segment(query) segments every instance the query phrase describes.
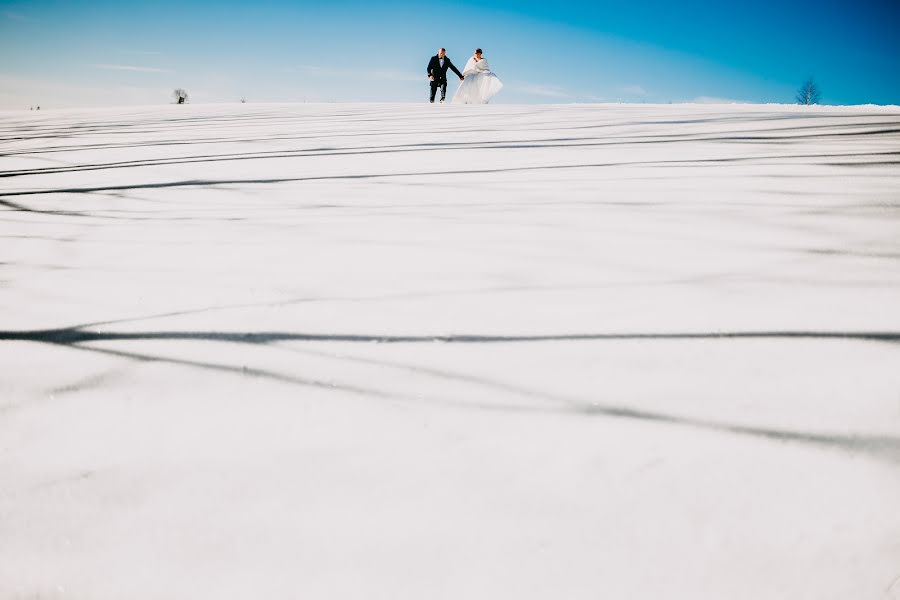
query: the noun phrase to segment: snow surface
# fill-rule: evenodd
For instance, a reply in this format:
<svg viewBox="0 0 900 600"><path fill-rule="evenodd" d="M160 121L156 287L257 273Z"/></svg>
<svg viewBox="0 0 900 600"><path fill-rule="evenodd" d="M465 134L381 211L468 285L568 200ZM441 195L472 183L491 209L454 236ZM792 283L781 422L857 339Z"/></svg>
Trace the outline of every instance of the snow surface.
<svg viewBox="0 0 900 600"><path fill-rule="evenodd" d="M411 105L261 105L245 104L0 113L0 597L113 599L352 598L356 599L565 598L865 599L900 596L900 108L720 105L449 106Z"/></svg>

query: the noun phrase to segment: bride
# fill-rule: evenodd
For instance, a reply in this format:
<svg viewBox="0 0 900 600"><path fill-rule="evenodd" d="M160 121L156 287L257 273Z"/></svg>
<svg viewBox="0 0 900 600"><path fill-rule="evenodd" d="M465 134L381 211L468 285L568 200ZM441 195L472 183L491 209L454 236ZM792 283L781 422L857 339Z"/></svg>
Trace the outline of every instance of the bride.
<svg viewBox="0 0 900 600"><path fill-rule="evenodd" d="M469 104L486 104L502 89L503 85L499 78L489 70L488 62L482 55L482 51L479 47L468 61L463 72L464 79L458 88L452 100L456 104L462 103Z"/></svg>

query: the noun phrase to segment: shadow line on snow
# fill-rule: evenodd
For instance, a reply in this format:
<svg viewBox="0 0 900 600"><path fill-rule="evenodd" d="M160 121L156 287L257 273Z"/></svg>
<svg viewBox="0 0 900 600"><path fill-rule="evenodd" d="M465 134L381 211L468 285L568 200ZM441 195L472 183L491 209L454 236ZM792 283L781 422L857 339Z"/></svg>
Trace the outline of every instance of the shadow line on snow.
<svg viewBox="0 0 900 600"><path fill-rule="evenodd" d="M140 131L136 133L157 133L169 131L171 125L183 121L202 121L205 128L222 120L214 118L195 119L178 119L136 124L132 122L40 127L18 126L16 130L0 130L0 135L18 134L8 138L0 138L0 143L27 139L60 138L70 138L93 133L119 133L115 127L130 128L143 125L160 125L156 128ZM275 140L312 139L404 134L410 131L385 130L350 133L286 136L282 135L248 138L212 138L181 140L152 140L139 142L135 144L98 144L71 146L56 146L45 148L15 151L6 155L124 147L167 145L188 145L192 144L264 142ZM655 125L692 125L714 123L732 123L789 120L805 121L823 116L792 114L767 116L751 113L731 116L681 120L651 120L593 123L586 125L560 127L558 123L529 123L527 131L548 131L602 129L613 127L643 127ZM820 125L803 125L792 127L724 131L736 134L802 131L818 129L837 129L853 127L892 127L897 125L897 121L885 121L885 115L873 114L857 115L829 115L824 118L860 119L875 118L883 120L864 122L832 123ZM283 126L286 121L301 127L311 120L319 122L345 121L346 115L339 119L305 118L286 118L277 112L264 117L278 117L277 124ZM484 132L484 128L470 129L444 128L437 131L447 133L463 133ZM491 132L506 132L506 129L490 129ZM692 134L667 134L674 136ZM552 127L541 127L548 124ZM27 138L20 134L28 134Z"/></svg>
<svg viewBox="0 0 900 600"><path fill-rule="evenodd" d="M542 412L550 414L573 414L623 419L693 428L711 432L726 433L789 443L797 443L866 454L875 458L894 463L900 462L900 438L881 435L853 435L801 432L754 426L745 426L655 412L561 397L483 378L452 374L431 369L421 371L434 376L451 378L552 403L549 407L518 404L490 404L475 402L462 403L438 398L427 398L419 394L413 396L330 381L325 381L300 377L266 369L183 359L82 345L85 339L76 341L70 339L55 341L36 339L78 350L144 362L158 362L244 376L257 377L288 384L418 404L424 401L451 406L455 408L488 410L495 412ZM893 338L900 339L900 334L891 334ZM345 336L331 336L340 341ZM435 338L416 338L430 341Z"/></svg>
<svg viewBox="0 0 900 600"><path fill-rule="evenodd" d="M125 148L182 145L232 143L244 143L322 139L331 140L344 137L364 137L394 135L410 132L386 131L377 132L364 132L321 135L279 135L251 138L243 137L170 140L153 140L126 144L120 143L68 145L19 150L5 153L0 152L0 156L7 156L115 148ZM652 121L615 123L596 123L584 126L562 127L555 123L549 128L529 126L528 131L552 131L602 129L613 127L628 127L667 124L691 124L711 122L733 122L778 120L786 118L805 119L809 116L767 117L756 115L749 118L703 119L687 121ZM725 134L735 136L760 136L761 140L790 139L785 136L767 137L776 132L801 132L818 129L841 129L853 127L893 127L897 125L897 121L880 121L876 122L855 122L768 129L719 131L719 135ZM624 143L642 138L652 137L665 141L679 141L674 138L704 135L704 133L666 133L662 134L641 134L616 137ZM485 130L448 129L439 131L450 134L470 133ZM602 138L557 138L556 141L589 140ZM721 138L695 138L696 141L729 141ZM460 145L466 142L445 142L438 144L423 144L428 145ZM868 132L846 132L839 135L864 135ZM507 134L508 130L492 128L492 132ZM67 137L63 136L33 136L29 139L40 137ZM503 141L497 143L516 143ZM406 145L388 146L401 147Z"/></svg>
<svg viewBox="0 0 900 600"><path fill-rule="evenodd" d="M289 183L293 182L380 179L396 178L468 175L478 175L549 170L609 168L639 166L711 165L757 161L808 158L828 158L834 155L791 155L785 156L736 157L722 158L666 160L662 161L635 161L625 162L535 166L464 170L394 173L379 173L270 178L205 180L203 179L135 184L61 188L52 189L12 191L0 193L0 197L24 196L63 193L73 194L148 189L161 189L187 187L206 187L220 185L244 185ZM900 161L881 161L870 166L880 166L900 163ZM868 166L870 163L846 163L846 166ZM842 162L839 166L845 166Z"/></svg>
<svg viewBox="0 0 900 600"><path fill-rule="evenodd" d="M65 345L101 341L154 340L189 340L230 342L252 344L265 344L282 341L374 343L393 344L426 343L468 344L501 343L531 343L565 341L643 340L760 339L832 339L900 343L900 332L884 331L812 331L790 330L697 332L645 333L589 333L514 335L381 335L278 332L166 331L120 332L94 331L77 328L58 328L37 330L12 330L0 331L0 341L30 341Z"/></svg>
<svg viewBox="0 0 900 600"><path fill-rule="evenodd" d="M302 353L418 373L452 381L460 381L516 395L548 402L557 408L553 411L573 412L584 415L631 419L683 426L790 442L798 442L830 447L837 447L850 451L872 452L894 462L900 462L900 438L888 436L869 436L809 433L773 429L761 427L736 425L707 420L601 404L571 397L548 393L486 378L425 367L363 357L330 354L305 349L297 351ZM530 410L542 410L538 407L529 407Z"/></svg>
<svg viewBox="0 0 900 600"><path fill-rule="evenodd" d="M254 160L297 158L328 157L460 150L465 151L480 150L538 149L595 147L617 145L717 141L775 141L789 138L761 138L744 136L740 137L673 140L662 140L658 139L634 141L560 143L552 144L539 141L527 141L511 143L468 144L470 143L405 145L394 147L352 148L320 148L304 150L257 152L243 154L205 155L61 166L4 171L0 171L0 178L14 177L141 167ZM874 156L900 156L900 152L894 151L865 153L845 153L768 157L739 157L743 160L773 158L840 158ZM686 162L688 158L674 162Z"/></svg>

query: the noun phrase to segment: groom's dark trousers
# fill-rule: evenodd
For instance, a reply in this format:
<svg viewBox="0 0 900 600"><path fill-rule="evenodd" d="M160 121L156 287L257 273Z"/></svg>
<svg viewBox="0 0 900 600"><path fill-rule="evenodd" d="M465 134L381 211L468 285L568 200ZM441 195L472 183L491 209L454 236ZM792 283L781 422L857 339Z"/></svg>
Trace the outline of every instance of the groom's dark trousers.
<svg viewBox="0 0 900 600"><path fill-rule="evenodd" d="M435 100L437 90L440 88L441 92L441 101L445 100L447 85L446 79L440 84L436 81L430 81L430 101L432 104Z"/></svg>
<svg viewBox="0 0 900 600"><path fill-rule="evenodd" d="M447 88L447 81L445 80L440 84L436 81L430 81L430 101L432 104L435 100L437 90L440 88L441 92L440 100L444 102Z"/></svg>
<svg viewBox="0 0 900 600"><path fill-rule="evenodd" d="M438 87L441 89L441 100L445 100L447 85L447 81L446 74L448 69L452 70L458 77L462 78L462 74L459 71L452 63L449 58L445 56L443 60L443 66L441 66L439 57L436 55L430 58L427 68L427 74L433 78L430 82L430 102L434 102Z"/></svg>

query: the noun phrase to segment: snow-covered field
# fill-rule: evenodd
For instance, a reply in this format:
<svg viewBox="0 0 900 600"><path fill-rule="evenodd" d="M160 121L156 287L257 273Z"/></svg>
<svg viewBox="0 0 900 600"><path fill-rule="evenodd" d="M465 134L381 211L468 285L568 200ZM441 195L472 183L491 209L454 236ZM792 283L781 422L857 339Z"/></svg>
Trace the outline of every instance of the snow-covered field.
<svg viewBox="0 0 900 600"><path fill-rule="evenodd" d="M900 108L867 107L591 105L585 106L273 105L247 104L0 113L0 598L156 599L597 599L601 598L852 599L900 598Z"/></svg>

